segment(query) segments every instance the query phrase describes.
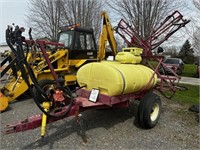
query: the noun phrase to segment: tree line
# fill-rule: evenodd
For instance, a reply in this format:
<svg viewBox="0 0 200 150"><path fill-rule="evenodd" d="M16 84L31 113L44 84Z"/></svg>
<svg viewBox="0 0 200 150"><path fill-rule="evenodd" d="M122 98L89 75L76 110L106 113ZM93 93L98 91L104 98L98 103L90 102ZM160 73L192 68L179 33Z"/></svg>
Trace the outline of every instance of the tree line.
<svg viewBox="0 0 200 150"><path fill-rule="evenodd" d="M101 11L106 10L111 13L113 18L120 16L117 18L125 18L136 30L138 35L139 35L144 39L146 39L150 33L155 27L161 23L162 19L168 15L173 11L177 9L184 9L182 1L166 0L38 0L29 0L29 8L26 17L28 26L32 27L36 38L43 37L47 37L52 40L56 40L58 31L61 26L79 23L83 27L89 28L93 28L97 40L101 29L101 20L100 15ZM193 39L197 50L200 46L199 37L200 36L199 32L195 32ZM200 10L200 0L193 0L194 5L196 6L197 10ZM199 31L200 27L196 29Z"/></svg>

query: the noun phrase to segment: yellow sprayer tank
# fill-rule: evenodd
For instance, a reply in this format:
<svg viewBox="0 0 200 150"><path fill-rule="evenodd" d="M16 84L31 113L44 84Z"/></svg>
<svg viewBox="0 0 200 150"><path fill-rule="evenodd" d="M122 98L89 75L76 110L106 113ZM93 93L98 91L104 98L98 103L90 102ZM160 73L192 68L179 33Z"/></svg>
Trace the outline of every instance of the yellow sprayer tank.
<svg viewBox="0 0 200 150"><path fill-rule="evenodd" d="M151 78L154 72L154 71L147 67L139 64L123 64L119 62L113 61L103 61L101 62L96 62L87 64L80 68L77 73L77 80L80 86L86 86L86 90L91 90L95 88L100 90L100 93L105 94L111 96L115 96L123 94L134 93L144 89L143 88L147 85ZM148 89L153 88L157 82L157 78L156 74L155 74L152 81L147 88Z"/></svg>

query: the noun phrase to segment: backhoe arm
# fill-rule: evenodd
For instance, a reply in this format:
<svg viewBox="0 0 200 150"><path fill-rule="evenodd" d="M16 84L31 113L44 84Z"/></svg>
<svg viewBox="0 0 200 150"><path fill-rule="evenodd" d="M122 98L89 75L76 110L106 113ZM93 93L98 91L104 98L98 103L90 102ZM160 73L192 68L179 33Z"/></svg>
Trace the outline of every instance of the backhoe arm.
<svg viewBox="0 0 200 150"><path fill-rule="evenodd" d="M98 58L99 60L103 60L105 57L106 49L107 41L108 41L112 51L113 56L115 56L117 53L116 47L117 47L116 41L114 36L114 32L111 24L109 20L109 18L106 12L105 11L101 13L102 21L103 24L101 34L99 40L99 45Z"/></svg>

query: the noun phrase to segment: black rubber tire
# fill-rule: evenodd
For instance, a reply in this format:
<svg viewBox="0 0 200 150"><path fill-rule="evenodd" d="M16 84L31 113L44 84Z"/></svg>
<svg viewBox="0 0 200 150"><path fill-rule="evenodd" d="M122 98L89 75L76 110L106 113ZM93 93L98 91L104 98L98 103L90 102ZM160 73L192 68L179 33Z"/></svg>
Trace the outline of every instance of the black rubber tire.
<svg viewBox="0 0 200 150"><path fill-rule="evenodd" d="M148 92L143 98L142 97L139 104L138 113L138 122L141 127L147 129L153 128L157 124L160 117L161 111L161 101L159 96L152 92Z"/></svg>
<svg viewBox="0 0 200 150"><path fill-rule="evenodd" d="M38 82L39 86L43 89L46 87L44 86L52 85L56 85L56 82L52 80L48 79L44 79L39 81ZM34 86L33 90L33 94L35 95L35 98L36 96L38 101L41 105L45 100L46 99L42 96L41 96L40 92L39 94L35 87Z"/></svg>

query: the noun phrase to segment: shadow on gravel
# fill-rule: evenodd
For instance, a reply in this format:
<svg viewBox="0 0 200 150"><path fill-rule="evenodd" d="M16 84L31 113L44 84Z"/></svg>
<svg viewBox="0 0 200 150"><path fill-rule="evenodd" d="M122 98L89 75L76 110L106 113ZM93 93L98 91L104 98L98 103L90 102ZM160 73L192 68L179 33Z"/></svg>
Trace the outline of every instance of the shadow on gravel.
<svg viewBox="0 0 200 150"><path fill-rule="evenodd" d="M70 120L65 119L63 124L59 125L59 126L51 124L48 125L48 127L47 131L53 129L51 130L57 129L54 133L47 135L43 138L38 139L38 140L23 147L22 149L37 149L47 145L49 150L50 149L54 149L54 142L61 141L62 139L64 140L70 135L74 133L78 133L76 134L81 137L84 143L87 143L87 139L88 139L86 132L93 129L98 128L104 128L107 130L110 128L131 118L135 120L132 121L137 125L136 120L138 119L135 119L137 115L138 102L134 101L132 101L130 107L128 108L115 108L99 110L89 110L82 113L81 112L82 116L79 120L79 124L77 126L74 118Z"/></svg>
<svg viewBox="0 0 200 150"><path fill-rule="evenodd" d="M10 101L7 109L6 107L6 110L0 113L2 113L7 112L12 110L16 108L12 108L14 107L11 105L16 103L25 101L31 98L33 98L27 93L20 95L17 99L11 102ZM33 101L34 101L34 100L33 99Z"/></svg>
<svg viewBox="0 0 200 150"><path fill-rule="evenodd" d="M12 107L8 105L8 106L5 111L2 111L1 114L5 113L6 112L12 111L14 109Z"/></svg>
<svg viewBox="0 0 200 150"><path fill-rule="evenodd" d="M28 100L26 99L28 99L32 98L31 94L27 91L26 92L19 96L16 101L13 102Z"/></svg>

